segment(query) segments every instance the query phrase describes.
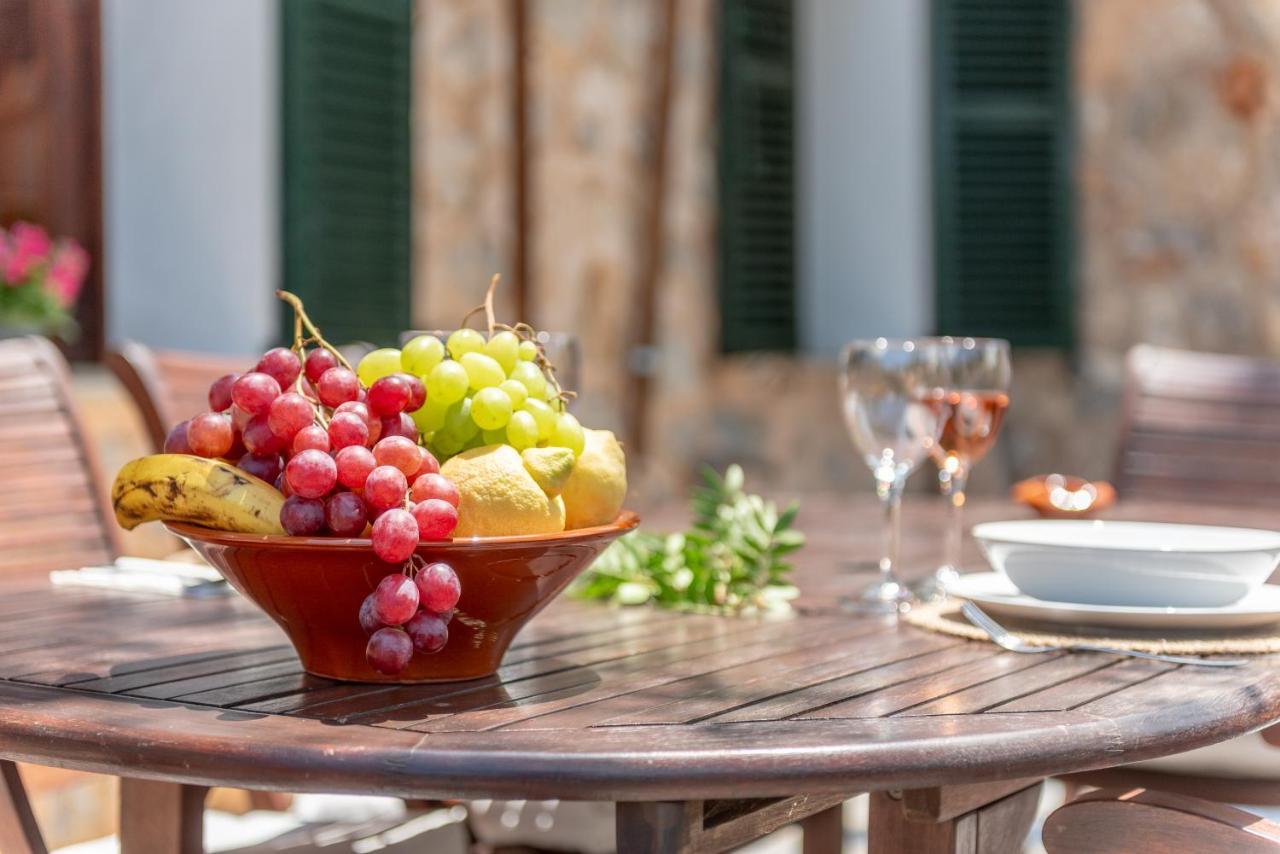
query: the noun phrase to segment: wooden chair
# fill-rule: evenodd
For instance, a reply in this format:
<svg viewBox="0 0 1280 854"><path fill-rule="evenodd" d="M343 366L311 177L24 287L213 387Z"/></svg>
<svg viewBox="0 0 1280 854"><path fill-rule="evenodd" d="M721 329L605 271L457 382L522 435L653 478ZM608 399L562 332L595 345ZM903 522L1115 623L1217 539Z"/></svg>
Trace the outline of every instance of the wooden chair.
<svg viewBox="0 0 1280 854"><path fill-rule="evenodd" d="M0 471L4 472L5 488L0 496L0 574L43 574L49 571L111 562L119 552L117 530L93 448L88 442L71 396L68 366L58 349L45 338L27 337L0 341Z"/></svg>
<svg viewBox="0 0 1280 854"><path fill-rule="evenodd" d="M1242 810L1193 798L1137 788L1130 790L1117 789L1092 792L1066 804L1048 816L1043 826L1042 842L1048 854L1181 854L1185 852L1231 852L1235 854L1280 854L1280 826Z"/></svg>
<svg viewBox="0 0 1280 854"><path fill-rule="evenodd" d="M157 451L162 449L168 430L179 422L208 409L207 396L210 384L224 374L244 371L253 364L248 357L229 357L183 351L154 350L136 341L125 341L118 350L107 353L105 361L133 398L142 416L153 445Z"/></svg>
<svg viewBox="0 0 1280 854"><path fill-rule="evenodd" d="M1209 501L1232 504L1280 504L1280 361L1229 355L1201 353L1144 345L1131 349L1126 360L1126 382L1119 447L1113 480L1120 497L1148 496L1193 502Z"/></svg>

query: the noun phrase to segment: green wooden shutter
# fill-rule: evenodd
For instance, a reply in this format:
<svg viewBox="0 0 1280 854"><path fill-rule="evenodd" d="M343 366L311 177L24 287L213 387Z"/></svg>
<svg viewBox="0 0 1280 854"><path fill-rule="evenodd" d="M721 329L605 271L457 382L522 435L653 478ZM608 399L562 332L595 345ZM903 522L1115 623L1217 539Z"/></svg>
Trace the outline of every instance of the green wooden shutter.
<svg viewBox="0 0 1280 854"><path fill-rule="evenodd" d="M792 15L790 0L724 0L721 12L721 72L719 90L720 131L719 148L719 295L723 351L789 350L795 347L794 233L793 48Z"/></svg>
<svg viewBox="0 0 1280 854"><path fill-rule="evenodd" d="M283 202L284 224L283 277L287 288L304 299L310 313L330 341L395 342L398 331L410 325L410 100L412 0L283 0Z"/></svg>
<svg viewBox="0 0 1280 854"><path fill-rule="evenodd" d="M947 0L934 3L934 156L936 267L938 325L940 333L1005 337L1020 345L1071 347L1073 337L1072 237L1073 225L1072 144L1070 114L1070 0Z"/></svg>

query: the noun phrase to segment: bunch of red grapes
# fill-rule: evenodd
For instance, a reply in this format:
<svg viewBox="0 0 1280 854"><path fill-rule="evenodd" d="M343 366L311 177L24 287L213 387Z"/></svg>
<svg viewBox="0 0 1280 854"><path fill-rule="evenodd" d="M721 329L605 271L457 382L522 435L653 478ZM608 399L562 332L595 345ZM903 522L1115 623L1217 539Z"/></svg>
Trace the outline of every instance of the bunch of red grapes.
<svg viewBox="0 0 1280 854"><path fill-rule="evenodd" d="M208 396L209 410L175 426L166 439L164 451L233 460L239 469L275 485L285 496L279 523L289 535L357 537L370 525L373 550L381 560L395 564L410 561L419 542L449 540L458 522L459 492L439 471L438 459L418 443L418 430L410 414L424 405L427 393L421 379L403 372L382 377L365 389L356 374L330 350L319 347L300 353L279 346L264 354L251 373L223 375L211 385ZM451 568L446 569L454 596L447 606L418 611L418 602L437 581L423 581L415 590L413 610L401 620L392 603L379 613L380 627L404 635L404 639L374 631L367 653L370 663L383 672L400 672L416 647L423 652L438 651L447 635L448 614L457 598L458 581ZM430 602L438 605L448 598L433 587ZM404 579L411 588L415 581L404 574L390 577ZM382 669L403 658L397 670ZM417 573L417 579L434 578L436 574ZM405 652L405 638L414 638Z"/></svg>
<svg viewBox="0 0 1280 854"><path fill-rule="evenodd" d="M405 572L386 576L363 602L359 614L360 625L370 637L366 649L366 658L370 666L382 673L392 675L402 672L408 665L414 653L433 654L444 648L448 640L448 626L460 595L460 583L454 570L448 564L437 562L417 568L411 565Z"/></svg>

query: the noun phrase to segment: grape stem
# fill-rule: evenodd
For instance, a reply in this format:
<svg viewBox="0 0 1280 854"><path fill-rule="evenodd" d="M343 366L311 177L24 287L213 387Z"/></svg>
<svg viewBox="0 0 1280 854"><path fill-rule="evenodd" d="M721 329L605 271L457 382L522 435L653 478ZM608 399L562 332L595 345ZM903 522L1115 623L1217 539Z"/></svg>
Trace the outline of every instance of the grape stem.
<svg viewBox="0 0 1280 854"><path fill-rule="evenodd" d="M577 396L575 392L563 389L559 382L554 364L547 358L544 345L537 341L535 328L522 320L513 326L498 322L495 320L494 295L501 278L500 274L494 274L492 278L483 303L467 312L460 324L460 328L466 328L468 323L473 316L483 311L486 316L488 333L491 338L496 328L511 332L523 340L532 341L537 348L538 354L536 362L548 376L556 392L556 398L565 403Z"/></svg>
<svg viewBox="0 0 1280 854"><path fill-rule="evenodd" d="M276 295L290 306L295 314L295 348L300 349L309 341L315 343L334 354L341 365L349 370L355 370L350 363L337 348L325 340L319 330L311 320L307 314L300 298L289 292L282 290L277 290ZM304 329L309 334L309 339L304 339L302 333Z"/></svg>

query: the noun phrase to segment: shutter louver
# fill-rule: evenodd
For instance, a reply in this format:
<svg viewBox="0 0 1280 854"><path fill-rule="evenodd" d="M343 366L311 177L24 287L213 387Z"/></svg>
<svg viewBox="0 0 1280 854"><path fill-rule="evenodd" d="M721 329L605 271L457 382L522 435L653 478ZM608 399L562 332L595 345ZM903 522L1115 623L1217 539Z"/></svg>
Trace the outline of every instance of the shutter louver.
<svg viewBox="0 0 1280 854"><path fill-rule="evenodd" d="M789 0L724 0L721 15L721 45L719 175L719 284L723 351L728 352L760 350L792 350L795 345L794 243L792 10Z"/></svg>
<svg viewBox="0 0 1280 854"><path fill-rule="evenodd" d="M1069 0L953 0L935 4L935 182L938 325L940 333L1004 337L1019 345L1071 347L1073 333L1071 136L1070 127Z"/></svg>
<svg viewBox="0 0 1280 854"><path fill-rule="evenodd" d="M335 343L362 340L390 344L408 323L410 308L410 144L411 0L283 0L284 280L287 288L302 297L327 338Z"/></svg>

